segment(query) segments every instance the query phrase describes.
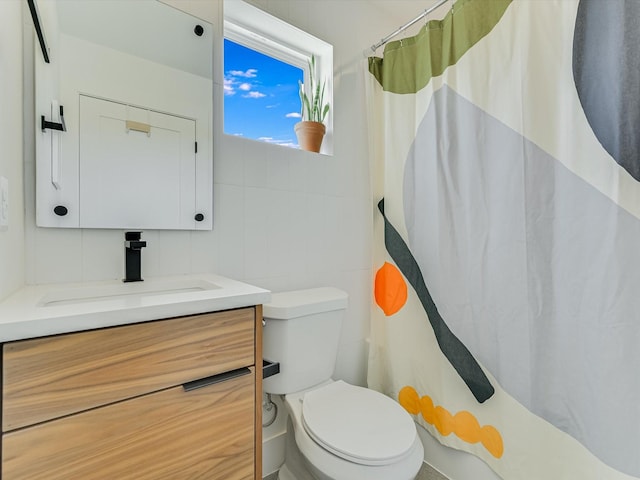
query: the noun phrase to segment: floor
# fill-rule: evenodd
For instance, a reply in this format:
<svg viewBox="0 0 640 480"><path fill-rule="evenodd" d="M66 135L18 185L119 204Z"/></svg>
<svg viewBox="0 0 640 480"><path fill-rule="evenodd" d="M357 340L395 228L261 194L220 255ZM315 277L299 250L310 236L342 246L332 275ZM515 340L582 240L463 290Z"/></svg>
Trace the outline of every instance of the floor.
<svg viewBox="0 0 640 480"><path fill-rule="evenodd" d="M441 474L437 471L424 463L421 469L416 478L416 480L449 480L445 476ZM264 478L263 480L277 480L277 472Z"/></svg>
<svg viewBox="0 0 640 480"><path fill-rule="evenodd" d="M423 464L423 465L416 479L417 480L448 480L448 478L443 475L439 472L427 464Z"/></svg>

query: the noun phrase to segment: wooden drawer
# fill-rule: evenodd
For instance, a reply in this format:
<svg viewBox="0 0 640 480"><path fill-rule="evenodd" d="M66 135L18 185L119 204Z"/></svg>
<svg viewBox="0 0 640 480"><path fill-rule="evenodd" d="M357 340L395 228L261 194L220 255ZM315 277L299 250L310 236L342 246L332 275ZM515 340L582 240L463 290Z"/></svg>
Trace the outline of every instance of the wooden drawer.
<svg viewBox="0 0 640 480"><path fill-rule="evenodd" d="M254 480L254 395L255 369L251 368L249 374L190 391L175 387L13 432L3 435L3 454L2 479L7 480L128 480L169 480L192 479L223 480Z"/></svg>
<svg viewBox="0 0 640 480"><path fill-rule="evenodd" d="M3 394L2 398L3 432L45 421L234 369L254 365L254 347L255 309L247 308L236 310L122 326L104 329L8 343L3 346Z"/></svg>

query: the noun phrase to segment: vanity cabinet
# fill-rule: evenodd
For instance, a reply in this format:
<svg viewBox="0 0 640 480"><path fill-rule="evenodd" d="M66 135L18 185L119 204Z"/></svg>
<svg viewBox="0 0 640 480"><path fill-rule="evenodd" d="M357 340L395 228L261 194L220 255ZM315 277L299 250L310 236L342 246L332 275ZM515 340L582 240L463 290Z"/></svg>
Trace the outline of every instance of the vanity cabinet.
<svg viewBox="0 0 640 480"><path fill-rule="evenodd" d="M3 347L2 422L2 480L66 479L156 479L261 480L261 400L262 362L261 344L262 312L259 306L5 343Z"/></svg>

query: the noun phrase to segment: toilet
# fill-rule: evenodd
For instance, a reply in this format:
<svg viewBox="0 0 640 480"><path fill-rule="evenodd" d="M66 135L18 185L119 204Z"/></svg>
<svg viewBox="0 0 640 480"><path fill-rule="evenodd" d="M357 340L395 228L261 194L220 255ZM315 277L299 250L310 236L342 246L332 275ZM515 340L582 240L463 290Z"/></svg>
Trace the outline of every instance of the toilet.
<svg viewBox="0 0 640 480"><path fill-rule="evenodd" d="M332 379L340 337L342 322L348 302L347 293L335 288L326 287L272 294L272 302L263 306L264 327L263 338L263 357L280 363L280 373L265 379L263 385L264 392L283 395L288 415L285 461L278 474L279 480L414 480L423 462L423 449L413 419L397 402L378 392Z"/></svg>

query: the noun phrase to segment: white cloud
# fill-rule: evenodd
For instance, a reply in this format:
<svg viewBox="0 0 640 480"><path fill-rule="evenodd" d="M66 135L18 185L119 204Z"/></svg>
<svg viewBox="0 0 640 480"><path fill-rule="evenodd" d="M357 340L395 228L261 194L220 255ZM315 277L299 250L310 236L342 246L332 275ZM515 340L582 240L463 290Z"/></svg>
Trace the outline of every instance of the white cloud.
<svg viewBox="0 0 640 480"><path fill-rule="evenodd" d="M288 113L284 116L287 118L301 118L301 114L298 112L290 112L292 113Z"/></svg>
<svg viewBox="0 0 640 480"><path fill-rule="evenodd" d="M227 95L233 95L237 92L235 92L234 84L233 80L226 78L224 80L224 94Z"/></svg>
<svg viewBox="0 0 640 480"><path fill-rule="evenodd" d="M266 95L260 92L256 91L251 91L244 95L242 96L245 98L251 98L255 99L265 97Z"/></svg>
<svg viewBox="0 0 640 480"><path fill-rule="evenodd" d="M258 140L261 141L272 144L289 147L292 148L299 148L299 145L291 140L292 139L278 139L271 137L259 137Z"/></svg>
<svg viewBox="0 0 640 480"><path fill-rule="evenodd" d="M251 83L241 82L237 78L257 78L258 69L248 69L244 71L238 70L232 70L228 71L224 78L224 94L228 96L234 95L238 89L244 91L250 91L252 87ZM250 98L260 98L251 96Z"/></svg>
<svg viewBox="0 0 640 480"><path fill-rule="evenodd" d="M245 71L233 70L229 71L228 74L235 77L251 78L255 78L257 76L258 70L256 69L249 69Z"/></svg>
<svg viewBox="0 0 640 480"><path fill-rule="evenodd" d="M299 145L296 143L289 141L287 142L282 142L278 143L278 145L287 147L292 148L299 148Z"/></svg>

